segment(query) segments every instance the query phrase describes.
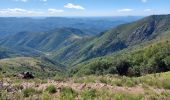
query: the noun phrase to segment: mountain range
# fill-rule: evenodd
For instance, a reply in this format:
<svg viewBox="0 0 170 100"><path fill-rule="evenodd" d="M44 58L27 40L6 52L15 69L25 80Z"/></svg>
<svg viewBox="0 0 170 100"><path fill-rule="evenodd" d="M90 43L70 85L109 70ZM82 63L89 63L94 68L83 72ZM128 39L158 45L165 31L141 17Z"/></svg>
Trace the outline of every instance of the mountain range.
<svg viewBox="0 0 170 100"><path fill-rule="evenodd" d="M39 23L39 20L31 19L27 19L28 21L31 24L26 23L26 27L30 25L32 30L21 28L20 32L17 31L19 25L15 27L10 26L15 29L14 33L1 30L0 34L1 33L9 33L0 40L0 44L1 48L8 48L8 49L0 51L0 58L17 57L21 57L23 56L28 57L32 57L36 59L36 57L44 57L62 63L59 65L67 66L66 69L71 69L70 73L79 75L80 73L85 74L93 74L110 73L106 70L112 71L112 73L120 72L122 74L130 74L128 73L122 72L118 69L114 69L120 64L109 60L109 58L113 60L117 58L126 65L119 65L127 68L131 67L134 75L139 75L144 74L141 72L147 70L135 71L134 66L139 69L142 64L148 65L148 68L152 68L157 59L154 58L158 56L153 54L150 60L148 55L142 58L143 60L135 58L136 60L140 60L138 64L133 64L133 61L127 61L121 60L122 54L126 58L130 57L132 59L131 55L136 55L136 52L140 52L139 55L145 56L146 51L153 53L147 50L153 51L156 49L155 53L160 56L162 55L156 64L159 68L161 67L160 63L165 64L167 68L161 69L160 68L160 72L169 70L169 62L167 65L169 55L169 51L170 21L170 15L153 15L137 20L136 21L136 16L133 20L125 21L117 21L109 19L108 22L104 20L99 19L95 22L97 20L91 19L74 19L52 18L40 19L44 23ZM155 68L153 68L149 73L153 73ZM33 23L29 20L35 20L32 22L37 22L38 24ZM21 18L18 22L22 22L23 19L26 20ZM12 18L11 21L15 19L16 22L17 18ZM4 28L4 30L8 30L9 27ZM156 50L161 47L165 49ZM151 45L150 49L146 48ZM36 27L41 27L42 29L38 30L40 29ZM58 24L51 24L56 22ZM163 54L159 52L162 50ZM149 62L145 63L147 59ZM111 67L114 70L110 70ZM99 26L104 26L102 28ZM71 23L74 22L74 25ZM51 27L47 28L46 26ZM2 26L5 27L5 25Z"/></svg>
<svg viewBox="0 0 170 100"><path fill-rule="evenodd" d="M84 17L76 18L57 17L37 18L33 18L21 17L23 18L17 17L1 17L0 20L0 33L1 37L4 36L11 34L15 34L23 31L32 33L33 32L37 33L38 32L47 32L56 28L59 28L66 27L79 29L86 33L86 34L93 35L97 34L112 27L114 27L118 25L136 20L137 20L142 17L128 16L126 17L102 17L82 18Z"/></svg>

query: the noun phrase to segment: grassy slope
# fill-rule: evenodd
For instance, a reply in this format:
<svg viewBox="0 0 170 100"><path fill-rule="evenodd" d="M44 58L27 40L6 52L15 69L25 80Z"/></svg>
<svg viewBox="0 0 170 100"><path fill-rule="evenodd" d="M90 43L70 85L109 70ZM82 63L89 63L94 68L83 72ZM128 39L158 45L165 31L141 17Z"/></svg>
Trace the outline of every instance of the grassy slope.
<svg viewBox="0 0 170 100"><path fill-rule="evenodd" d="M0 47L0 59L5 58L16 56L19 56L21 54L15 53L17 52L13 50L8 48Z"/></svg>
<svg viewBox="0 0 170 100"><path fill-rule="evenodd" d="M36 77L40 77L42 78L54 76L58 73L60 73L65 69L61 68L63 67L56 64L56 63L49 60L50 59L39 58L23 57L17 57L15 58L10 58L2 59L0 60L0 64L1 72L2 72L6 75L8 76L15 75L19 73L27 71L32 72L35 76Z"/></svg>

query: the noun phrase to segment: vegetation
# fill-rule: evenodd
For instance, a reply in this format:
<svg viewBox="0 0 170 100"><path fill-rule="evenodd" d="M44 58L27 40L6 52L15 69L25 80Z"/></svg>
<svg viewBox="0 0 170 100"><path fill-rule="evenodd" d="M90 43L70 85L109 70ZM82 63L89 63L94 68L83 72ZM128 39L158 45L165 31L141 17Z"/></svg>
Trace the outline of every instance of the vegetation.
<svg viewBox="0 0 170 100"><path fill-rule="evenodd" d="M165 73L160 73L148 75L143 76L139 77L131 77L115 75L109 75L99 76L93 75L82 77L77 77L79 76L73 77L74 82L77 83L96 83L98 82L106 84L113 86L131 87L132 87L136 86L141 85L145 87L146 86L150 87L159 88L169 89L170 76L170 72L163 72Z"/></svg>
<svg viewBox="0 0 170 100"><path fill-rule="evenodd" d="M93 90L84 90L82 94L82 99L85 100L94 100L96 96L96 90L92 89Z"/></svg>
<svg viewBox="0 0 170 100"><path fill-rule="evenodd" d="M116 74L130 76L139 76L147 74L154 73L165 72L170 70L169 62L170 50L170 42L169 40L166 40L159 42L149 45L137 50L131 50L131 52L123 52L123 53L111 56L102 57L91 60L78 65L69 72L73 75L88 75L95 74L99 75L104 74Z"/></svg>
<svg viewBox="0 0 170 100"><path fill-rule="evenodd" d="M0 60L0 63L1 67L0 65L1 70L0 72L3 72L4 75L9 76L17 76L17 74L27 71L30 72L32 72L33 75L35 75L35 77L43 78L48 77L52 77L56 75L56 73L61 73L62 70L65 70L60 66L55 65L52 61L51 61L47 59L34 58L28 57L18 57L14 58L9 58Z"/></svg>
<svg viewBox="0 0 170 100"><path fill-rule="evenodd" d="M159 99L168 100L170 97L169 98L170 90L169 92L170 85L169 87L170 79L170 72L166 72L164 73L160 73L154 74L138 77L128 77L115 75L111 75L95 76L96 75L81 77L73 77L64 81L58 82L50 82L50 84L43 82L38 81L35 79L26 81L21 79L17 81L16 80L11 78L10 82L11 84L10 89L14 89L13 94L10 93L8 87L7 90L4 88L0 90L0 98L4 99L8 98L19 99L25 98L34 99L38 98L44 100L58 99L61 100L74 100L78 98L82 100L91 100L98 99L105 100L103 99L110 100L120 100L124 99L129 100L137 100L146 99L153 100L151 99L161 100ZM18 88L18 86L13 84L20 84L19 86L23 86L27 88ZM61 86L57 84L61 84L65 85L62 83L68 84L68 86ZM74 81L72 82L70 84L70 81ZM86 84L87 85L82 85L82 84ZM44 90L42 87L44 87L45 86ZM77 84L82 83L79 85ZM81 86L86 86L84 87ZM56 91L57 88L57 93Z"/></svg>
<svg viewBox="0 0 170 100"><path fill-rule="evenodd" d="M150 100L170 100L170 27L169 23L170 15L153 15L134 22L118 26L117 27L104 32L96 36L90 36L83 30L72 27L66 28L68 27L59 28L46 32L40 32L36 33L32 32L22 32L7 36L0 40L0 63L0 100L18 100L22 99L39 100L50 100L54 99L65 100L105 100L141 100L145 99ZM28 74L32 76L33 79L22 78L23 76L27 76Z"/></svg>
<svg viewBox="0 0 170 100"><path fill-rule="evenodd" d="M76 91L69 87L65 87L61 88L61 93L59 99L62 100L75 100L75 99L77 95Z"/></svg>
<svg viewBox="0 0 170 100"><path fill-rule="evenodd" d="M72 44L55 52L54 54L54 58L62 62L64 61L64 63L70 65L70 64L74 66L75 65L93 58L104 56L127 48L130 48L137 45L139 46L144 43L151 41L155 39L163 39L163 37L169 37L170 35L170 28L169 22L170 24L169 18L170 20L170 15L152 15L154 16L149 16L135 22L130 23L121 25L104 32L97 36L90 39L82 39L82 40Z"/></svg>
<svg viewBox="0 0 170 100"><path fill-rule="evenodd" d="M32 88L27 88L23 90L23 93L25 97L28 97L34 95L36 92L36 90Z"/></svg>
<svg viewBox="0 0 170 100"><path fill-rule="evenodd" d="M53 85L51 85L47 87L46 90L48 92L52 94L57 92L56 87Z"/></svg>

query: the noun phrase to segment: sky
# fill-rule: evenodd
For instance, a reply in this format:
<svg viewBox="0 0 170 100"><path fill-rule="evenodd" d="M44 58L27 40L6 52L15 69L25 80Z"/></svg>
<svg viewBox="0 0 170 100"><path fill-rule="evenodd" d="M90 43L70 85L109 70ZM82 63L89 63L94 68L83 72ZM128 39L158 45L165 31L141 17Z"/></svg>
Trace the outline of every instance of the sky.
<svg viewBox="0 0 170 100"><path fill-rule="evenodd" d="M9 16L7 17L14 16L62 16L144 16L156 14L170 14L170 8L169 3L170 5L170 0L0 0L0 16Z"/></svg>

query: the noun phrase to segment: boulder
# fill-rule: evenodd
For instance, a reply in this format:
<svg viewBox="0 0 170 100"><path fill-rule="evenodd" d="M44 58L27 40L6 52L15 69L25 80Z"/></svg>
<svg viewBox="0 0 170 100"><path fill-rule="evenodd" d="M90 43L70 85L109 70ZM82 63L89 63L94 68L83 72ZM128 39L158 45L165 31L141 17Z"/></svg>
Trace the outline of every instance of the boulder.
<svg viewBox="0 0 170 100"><path fill-rule="evenodd" d="M32 73L28 72L24 72L17 75L17 76L23 79L33 79L34 77L34 75Z"/></svg>

